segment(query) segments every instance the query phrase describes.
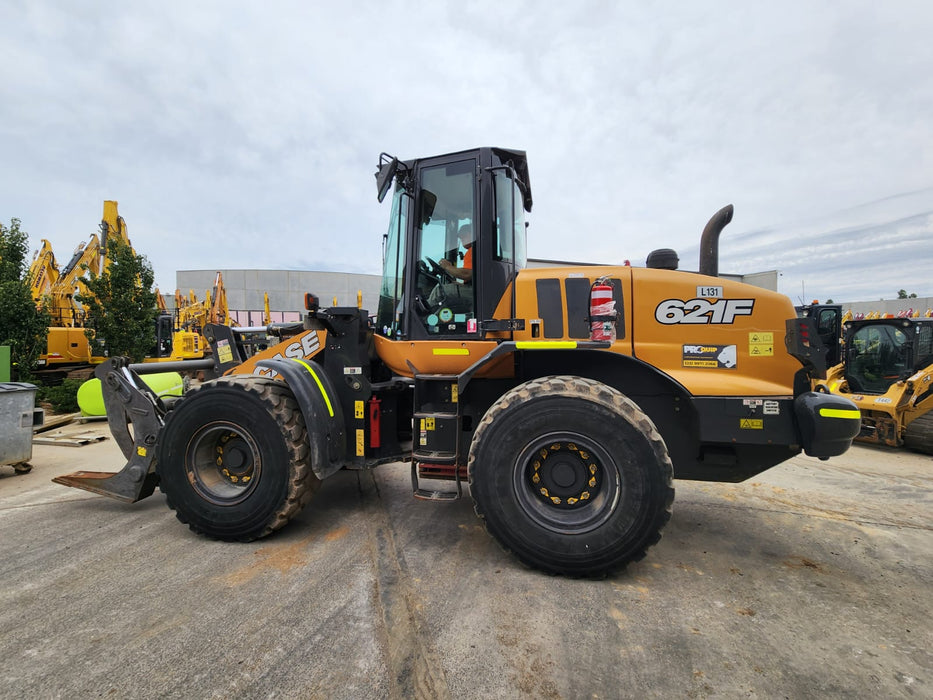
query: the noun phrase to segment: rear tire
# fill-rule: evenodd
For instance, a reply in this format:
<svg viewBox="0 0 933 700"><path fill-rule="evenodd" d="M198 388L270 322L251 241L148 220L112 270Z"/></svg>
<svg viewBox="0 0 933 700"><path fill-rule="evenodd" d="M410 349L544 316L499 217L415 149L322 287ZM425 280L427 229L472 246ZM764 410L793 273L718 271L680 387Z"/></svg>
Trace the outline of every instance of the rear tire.
<svg viewBox="0 0 933 700"><path fill-rule="evenodd" d="M476 512L494 537L525 564L552 573L575 576L605 575L643 557L648 547L656 543L671 515L673 498L672 466L665 444L650 419L633 402L614 389L593 380L564 376L535 379L508 391L489 409L475 432L469 460L469 478Z"/></svg>
<svg viewBox="0 0 933 700"><path fill-rule="evenodd" d="M285 525L308 501L320 482L311 470L310 451L304 419L289 388L281 382L258 377L230 377L208 382L194 389L169 413L156 448L157 471L161 489L181 522L188 524L192 531L222 540L248 541L262 537Z"/></svg>
<svg viewBox="0 0 933 700"><path fill-rule="evenodd" d="M911 450L933 455L933 410L931 410L911 422L907 427L903 437L904 445Z"/></svg>

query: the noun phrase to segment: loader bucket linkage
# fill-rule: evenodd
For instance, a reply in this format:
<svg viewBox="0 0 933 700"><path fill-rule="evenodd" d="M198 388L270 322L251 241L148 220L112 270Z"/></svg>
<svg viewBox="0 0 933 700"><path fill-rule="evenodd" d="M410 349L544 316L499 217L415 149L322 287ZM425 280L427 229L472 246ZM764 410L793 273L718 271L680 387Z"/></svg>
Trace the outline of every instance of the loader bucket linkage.
<svg viewBox="0 0 933 700"><path fill-rule="evenodd" d="M128 365L126 357L109 358L95 369L95 375L100 379L109 427L114 438L128 461L120 472L103 472L81 471L54 478L54 482L132 503L152 495L158 480L155 470L155 442L163 424L164 410L160 400Z"/></svg>

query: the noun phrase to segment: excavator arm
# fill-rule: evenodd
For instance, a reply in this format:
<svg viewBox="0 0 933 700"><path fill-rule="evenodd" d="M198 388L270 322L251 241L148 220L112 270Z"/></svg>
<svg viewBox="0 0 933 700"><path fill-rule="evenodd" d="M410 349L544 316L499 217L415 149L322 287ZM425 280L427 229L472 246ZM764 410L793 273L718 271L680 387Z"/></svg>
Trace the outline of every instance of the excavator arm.
<svg viewBox="0 0 933 700"><path fill-rule="evenodd" d="M52 289L59 277L59 269L51 245L48 240L42 239L40 249L36 251L30 269L29 275L32 297L37 304L41 304L43 297L50 295Z"/></svg>

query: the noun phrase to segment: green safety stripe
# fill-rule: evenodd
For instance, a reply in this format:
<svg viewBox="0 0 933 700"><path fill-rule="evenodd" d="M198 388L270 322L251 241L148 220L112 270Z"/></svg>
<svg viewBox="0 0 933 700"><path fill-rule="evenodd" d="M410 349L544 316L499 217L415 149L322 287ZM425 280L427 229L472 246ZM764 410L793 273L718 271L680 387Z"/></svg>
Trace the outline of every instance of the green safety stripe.
<svg viewBox="0 0 933 700"><path fill-rule="evenodd" d="M330 416L334 418L334 410L324 386L312 367L306 362L300 359L294 358L290 358L304 366L311 375L316 383L326 404Z"/></svg>
<svg viewBox="0 0 933 700"><path fill-rule="evenodd" d="M832 418L853 419L859 420L861 417L860 410L844 409L820 408L819 412L822 417Z"/></svg>
<svg viewBox="0 0 933 700"><path fill-rule="evenodd" d="M522 350L547 349L574 349L578 346L576 341L516 341L516 348Z"/></svg>

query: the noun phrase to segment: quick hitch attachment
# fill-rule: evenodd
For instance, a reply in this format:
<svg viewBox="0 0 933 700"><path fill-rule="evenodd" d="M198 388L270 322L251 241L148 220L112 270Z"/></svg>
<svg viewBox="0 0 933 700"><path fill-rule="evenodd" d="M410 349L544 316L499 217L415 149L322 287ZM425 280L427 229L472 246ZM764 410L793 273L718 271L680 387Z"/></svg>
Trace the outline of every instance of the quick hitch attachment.
<svg viewBox="0 0 933 700"><path fill-rule="evenodd" d="M126 357L109 358L95 369L95 375L100 381L109 426L112 434L128 462L119 473L82 471L52 479L56 483L89 491L132 503L152 495L159 480L155 471L155 444L164 422L165 409L161 401L129 366Z"/></svg>

